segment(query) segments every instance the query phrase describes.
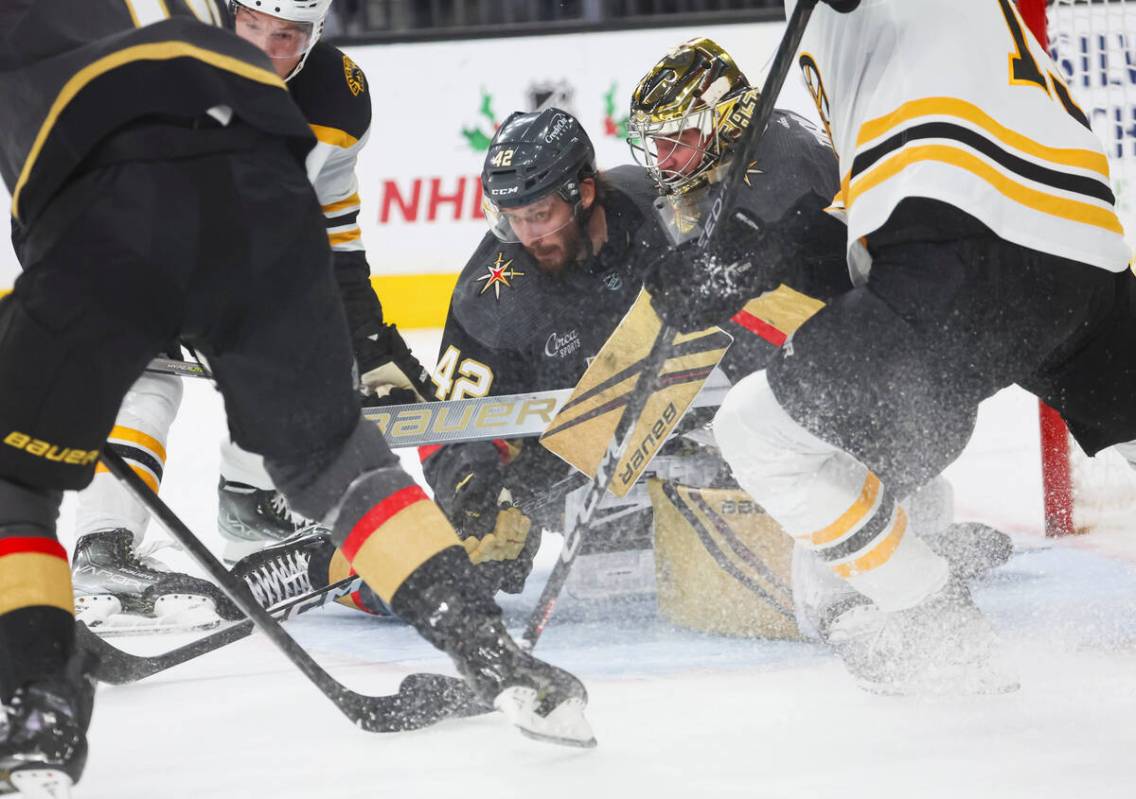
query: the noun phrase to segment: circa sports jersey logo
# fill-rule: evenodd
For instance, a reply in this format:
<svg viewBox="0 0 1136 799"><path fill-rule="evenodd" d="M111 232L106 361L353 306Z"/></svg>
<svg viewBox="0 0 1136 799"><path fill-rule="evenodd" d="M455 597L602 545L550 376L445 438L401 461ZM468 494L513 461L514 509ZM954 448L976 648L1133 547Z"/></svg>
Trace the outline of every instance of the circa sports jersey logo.
<svg viewBox="0 0 1136 799"><path fill-rule="evenodd" d="M478 281L486 281L478 296L485 294L492 287L494 291L496 300L500 298L500 289L502 285L508 288L512 288L511 279L524 276L524 272L519 272L512 268L512 259L505 261L503 253L499 253L494 263L487 266L488 273L477 278Z"/></svg>
<svg viewBox="0 0 1136 799"><path fill-rule="evenodd" d="M348 56L344 55L343 60L344 73L347 85L354 96L359 96L365 89L365 77L362 71Z"/></svg>
<svg viewBox="0 0 1136 799"><path fill-rule="evenodd" d="M581 346L580 336L577 329L573 329L562 335L554 331L550 335L546 341L545 350L545 356L565 358L579 350Z"/></svg>

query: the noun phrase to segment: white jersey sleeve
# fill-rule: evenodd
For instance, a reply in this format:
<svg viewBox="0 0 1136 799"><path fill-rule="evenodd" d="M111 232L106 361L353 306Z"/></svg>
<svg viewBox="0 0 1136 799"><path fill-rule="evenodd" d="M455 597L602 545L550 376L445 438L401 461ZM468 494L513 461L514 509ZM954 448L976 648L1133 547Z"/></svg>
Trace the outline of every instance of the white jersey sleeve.
<svg viewBox="0 0 1136 799"><path fill-rule="evenodd" d="M337 252L360 251L364 249L358 218L360 206L356 168L359 151L364 147L369 134L369 129L358 140L340 135L333 137L321 137L308 156L306 163L308 176L314 187L327 222L329 241L333 250Z"/></svg>
<svg viewBox="0 0 1136 799"><path fill-rule="evenodd" d="M798 62L837 151L851 244L881 227L904 197L925 197L949 203L974 216L1007 241L1116 272L1125 269L1131 257L1116 210L1106 155L1054 63L1022 22L1013 0L863 0L855 11L841 15L825 5L818 5L803 39ZM785 0L790 14L797 0Z"/></svg>

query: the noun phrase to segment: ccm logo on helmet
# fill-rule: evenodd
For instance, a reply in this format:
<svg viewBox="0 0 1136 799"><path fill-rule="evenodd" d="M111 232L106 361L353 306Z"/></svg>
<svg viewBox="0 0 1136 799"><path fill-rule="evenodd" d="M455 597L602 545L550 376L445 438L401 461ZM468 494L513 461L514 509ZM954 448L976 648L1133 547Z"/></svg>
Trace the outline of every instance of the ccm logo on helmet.
<svg viewBox="0 0 1136 799"><path fill-rule="evenodd" d="M513 194L519 191L519 186L512 186L512 187L501 189L491 189L490 191L491 195L495 196L499 196Z"/></svg>

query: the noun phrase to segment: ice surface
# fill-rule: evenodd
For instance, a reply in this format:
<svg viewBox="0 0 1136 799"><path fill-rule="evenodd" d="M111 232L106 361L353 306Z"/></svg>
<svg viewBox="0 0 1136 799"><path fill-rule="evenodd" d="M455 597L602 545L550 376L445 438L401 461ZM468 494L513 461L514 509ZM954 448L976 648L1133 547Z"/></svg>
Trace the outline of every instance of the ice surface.
<svg viewBox="0 0 1136 799"><path fill-rule="evenodd" d="M137 685L100 689L89 766L76 795L90 799L241 797L571 799L731 797L850 799L1013 797L1130 797L1136 795L1136 773L1131 760L1136 742L1136 547L1118 535L1103 544L1089 539L1054 543L1042 539L1035 403L1021 392L1008 390L984 406L975 441L951 471L959 517L986 520L1009 531L1022 551L975 593L1004 638L1008 657L1020 671L1023 689L1011 696L914 700L870 696L857 689L834 659L812 644L731 640L675 630L655 619L650 605L637 601L609 611L568 601L558 613L538 647L543 656L580 674L592 694L589 714L600 745L586 753L528 741L506 725L501 715L447 723L416 733L380 736L357 731L259 635ZM287 626L336 677L357 690L391 692L405 674L418 670L450 670L448 663L407 629L336 607L301 617ZM224 426L218 397L205 382L187 381L186 399L172 435L164 496L209 543L218 544L214 530L218 439ZM538 573L526 595L505 602L510 622L517 627L542 584ZM137 651L161 651L189 638L165 636L114 641ZM411 345L430 361L438 334L412 336ZM541 552L537 573L548 570L560 540L554 537ZM71 501L64 509L64 531L73 511Z"/></svg>

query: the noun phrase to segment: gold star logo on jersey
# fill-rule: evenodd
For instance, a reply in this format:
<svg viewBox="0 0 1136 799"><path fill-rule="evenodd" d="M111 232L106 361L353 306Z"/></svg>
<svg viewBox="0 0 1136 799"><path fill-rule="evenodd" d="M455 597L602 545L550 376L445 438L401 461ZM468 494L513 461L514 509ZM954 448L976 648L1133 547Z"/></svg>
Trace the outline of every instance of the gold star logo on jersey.
<svg viewBox="0 0 1136 799"><path fill-rule="evenodd" d="M747 167L743 180L746 186L751 186L750 176L764 174L762 170L758 169L756 165L757 161L752 161Z"/></svg>
<svg viewBox="0 0 1136 799"><path fill-rule="evenodd" d="M365 77L362 71L348 56L344 55L343 60L344 73L347 84L350 90L354 96L359 96L365 89Z"/></svg>
<svg viewBox="0 0 1136 799"><path fill-rule="evenodd" d="M485 294L492 286L496 299L500 299L500 289L502 285L508 288L512 287L510 280L525 274L512 269L512 259L505 261L503 253L499 253L495 262L487 267L488 273L478 278L477 281L486 281L478 296Z"/></svg>

